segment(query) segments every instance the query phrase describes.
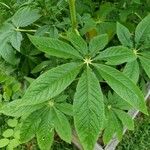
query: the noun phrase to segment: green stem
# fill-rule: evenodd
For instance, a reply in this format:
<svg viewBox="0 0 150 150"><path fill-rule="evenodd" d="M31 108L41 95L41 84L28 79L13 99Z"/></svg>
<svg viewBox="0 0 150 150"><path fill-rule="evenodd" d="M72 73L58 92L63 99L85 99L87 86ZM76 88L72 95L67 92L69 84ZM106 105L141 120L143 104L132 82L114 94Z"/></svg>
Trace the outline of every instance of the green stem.
<svg viewBox="0 0 150 150"><path fill-rule="evenodd" d="M19 32L36 32L36 30L29 30L16 28L15 30Z"/></svg>
<svg viewBox="0 0 150 150"><path fill-rule="evenodd" d="M0 4L8 8L9 9L11 8L6 4L2 2L0 2Z"/></svg>
<svg viewBox="0 0 150 150"><path fill-rule="evenodd" d="M20 32L27 32L34 33L38 30L29 30L16 28L15 31ZM59 37L63 38L64 39L68 39L66 37L60 34L59 33ZM49 34L51 32L46 32L44 33Z"/></svg>
<svg viewBox="0 0 150 150"><path fill-rule="evenodd" d="M77 29L77 25L76 14L75 4L75 0L69 0L69 6L71 18L72 28L72 30L78 33Z"/></svg>

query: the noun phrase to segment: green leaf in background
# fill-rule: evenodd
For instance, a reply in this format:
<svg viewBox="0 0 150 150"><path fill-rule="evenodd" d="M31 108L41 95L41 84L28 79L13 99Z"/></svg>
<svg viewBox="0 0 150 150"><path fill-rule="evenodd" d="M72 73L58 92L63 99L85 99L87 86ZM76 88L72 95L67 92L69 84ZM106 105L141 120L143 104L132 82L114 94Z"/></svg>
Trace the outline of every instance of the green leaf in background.
<svg viewBox="0 0 150 150"><path fill-rule="evenodd" d="M15 52L11 46L8 42L9 40L8 41L9 35L5 34L3 35L1 35L0 38L0 54L4 60L13 65L16 65L18 62L18 60L15 55Z"/></svg>
<svg viewBox="0 0 150 150"><path fill-rule="evenodd" d="M121 98L118 94L114 93L112 94L109 90L108 95L108 99L105 100L105 105L110 106L114 108L127 111L128 110L132 109L133 108L128 102L124 101L125 100Z"/></svg>
<svg viewBox="0 0 150 150"><path fill-rule="evenodd" d="M14 32L13 32L10 38L10 42L13 47L18 51L20 52L21 42L23 39L21 32L16 32L18 31Z"/></svg>
<svg viewBox="0 0 150 150"><path fill-rule="evenodd" d="M140 61L143 68L149 78L150 78L150 57L140 56L139 57Z"/></svg>
<svg viewBox="0 0 150 150"><path fill-rule="evenodd" d="M100 21L105 22L107 20L107 16L114 10L116 9L114 6L114 4L113 6L111 2L104 2L106 3L102 3L100 6L100 8L97 12L97 14L100 19Z"/></svg>
<svg viewBox="0 0 150 150"><path fill-rule="evenodd" d="M18 120L16 119L8 119L7 123L8 125L8 126L12 127L16 127L18 123Z"/></svg>
<svg viewBox="0 0 150 150"><path fill-rule="evenodd" d="M104 110L103 95L100 88L99 82L95 75L94 75L92 71L88 66L87 68L82 75L77 86L77 89L74 98L73 111L74 109L74 121L76 130L80 141L83 146L84 149L89 150L93 150L95 144L97 140L101 129L102 129L104 117Z"/></svg>
<svg viewBox="0 0 150 150"><path fill-rule="evenodd" d="M48 71L44 73L31 83L31 85L30 85L22 99L22 105L33 105L41 103L47 101L52 98L58 95L59 94L71 84L76 77L79 72L82 65L80 64L82 63L77 63L71 62L73 63L69 63L62 65L61 65Z"/></svg>
<svg viewBox="0 0 150 150"><path fill-rule="evenodd" d="M110 41L114 36L116 33L116 23L112 22L99 22L101 23L97 24L97 29L99 34L103 34L107 33L107 34L109 38Z"/></svg>
<svg viewBox="0 0 150 150"><path fill-rule="evenodd" d="M78 51L79 52L84 55L86 55L88 53L88 49L87 44L81 36L76 34L77 33L71 32L70 31L67 35L68 40L72 43L72 44Z"/></svg>
<svg viewBox="0 0 150 150"><path fill-rule="evenodd" d="M7 138L13 136L14 131L12 130L14 129L8 129L3 132L3 137Z"/></svg>
<svg viewBox="0 0 150 150"><path fill-rule="evenodd" d="M117 25L117 34L118 38L122 45L126 46L130 48L134 47L133 46L133 44L131 34L129 30L127 29L129 28L127 28L118 22Z"/></svg>
<svg viewBox="0 0 150 150"><path fill-rule="evenodd" d="M118 117L122 122L124 126L128 128L130 130L134 130L134 122L131 116L125 112L118 109L113 109Z"/></svg>
<svg viewBox="0 0 150 150"><path fill-rule="evenodd" d="M36 9L28 7L23 7L19 9L14 15L11 20L12 20L12 23L17 27L25 27L32 24L33 23L41 17L41 15L39 13L39 9Z"/></svg>
<svg viewBox="0 0 150 150"><path fill-rule="evenodd" d="M139 89L133 82L131 79L130 79L125 75L119 71L112 67L100 64L94 64L94 65L101 75L106 81L111 88L123 99L129 103L131 105L142 112L146 114L147 114L147 110L146 105L144 99L144 97L142 93Z"/></svg>
<svg viewBox="0 0 150 150"><path fill-rule="evenodd" d="M78 53L79 52L70 45L57 39L45 37L41 37L33 36L30 35L29 37L31 41L40 51L44 52L49 55L52 56L54 56L62 58L69 58L82 59L82 56Z"/></svg>
<svg viewBox="0 0 150 150"><path fill-rule="evenodd" d="M54 122L54 126L57 133L60 137L60 138L69 143L71 143L72 135L71 131L71 127L69 123L69 122L66 117L62 112L55 108L53 108L53 116L54 116L53 118Z"/></svg>
<svg viewBox="0 0 150 150"><path fill-rule="evenodd" d="M18 59L16 58L14 49L10 46L13 45L16 49L16 45L19 45L21 44L22 37L19 42L19 40L16 41L15 39L17 39L16 35L17 31L16 33L15 28L12 24L8 23L4 23L2 27L0 29L0 54L4 60L8 62L13 65L16 65L18 63ZM20 48L19 46L17 47ZM20 44L19 43L20 41Z"/></svg>
<svg viewBox="0 0 150 150"><path fill-rule="evenodd" d="M8 145L9 143L9 139L3 138L5 139L0 139L0 148L2 148Z"/></svg>
<svg viewBox="0 0 150 150"><path fill-rule="evenodd" d="M47 67L52 65L52 61L50 60L46 61L43 61L34 68L33 69L31 72L32 74L40 72Z"/></svg>
<svg viewBox="0 0 150 150"><path fill-rule="evenodd" d="M96 55L99 51L105 48L105 47L108 43L108 35L106 34L102 34L97 36L93 38L92 38L89 44L89 49L91 56L92 56Z"/></svg>
<svg viewBox="0 0 150 150"><path fill-rule="evenodd" d="M137 83L139 79L140 72L139 67L139 65L136 59L135 61L129 62L125 65L123 72L123 73L127 76L135 83Z"/></svg>
<svg viewBox="0 0 150 150"><path fill-rule="evenodd" d="M132 0L132 3L141 4L141 0Z"/></svg>
<svg viewBox="0 0 150 150"><path fill-rule="evenodd" d="M109 48L108 48L105 50L99 53L99 55L95 58L93 59L96 60L103 60L107 61L106 64L114 65L118 65L123 63L126 62L130 62L136 59L137 57L134 52L126 47L122 46L114 46Z"/></svg>
<svg viewBox="0 0 150 150"><path fill-rule="evenodd" d="M147 16L140 22L136 28L135 33L135 37L136 47L141 44L139 43L142 42L140 43L144 42L148 35L149 37L150 33L150 15L149 15Z"/></svg>
<svg viewBox="0 0 150 150"><path fill-rule="evenodd" d="M19 140L17 139L11 139L7 147L8 150L11 150L15 148L21 144Z"/></svg>

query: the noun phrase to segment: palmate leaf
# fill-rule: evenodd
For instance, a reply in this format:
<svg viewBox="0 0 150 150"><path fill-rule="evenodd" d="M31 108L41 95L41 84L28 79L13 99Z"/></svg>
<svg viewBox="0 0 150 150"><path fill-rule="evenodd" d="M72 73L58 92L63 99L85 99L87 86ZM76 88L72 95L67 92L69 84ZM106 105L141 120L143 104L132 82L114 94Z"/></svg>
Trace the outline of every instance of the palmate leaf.
<svg viewBox="0 0 150 150"><path fill-rule="evenodd" d="M64 89L70 85L76 77L79 72L82 65L81 63L77 63L71 62L73 63L68 63L57 67L50 70L44 73L31 83L31 85L30 85L22 99L22 105L33 105L41 103L50 99L56 96L61 93Z"/></svg>
<svg viewBox="0 0 150 150"><path fill-rule="evenodd" d="M31 36L30 34L29 37L31 41L40 51L44 52L49 55L58 57L63 58L69 58L82 59L82 57L76 49L75 49L70 45L57 39L45 37Z"/></svg>
<svg viewBox="0 0 150 150"><path fill-rule="evenodd" d="M93 150L94 146L99 135L99 133L102 127L104 118L104 110L103 95L100 88L99 82L95 75L94 75L92 71L88 66L87 68L84 72L79 80L74 98L73 111L74 109L74 119L75 127L77 131L78 136L84 149L87 150Z"/></svg>
<svg viewBox="0 0 150 150"><path fill-rule="evenodd" d="M122 45L126 46L130 48L131 48L133 47L133 43L131 39L132 39L130 31L127 29L129 28L127 28L121 24L119 23L117 23L117 34L118 38Z"/></svg>
<svg viewBox="0 0 150 150"><path fill-rule="evenodd" d="M69 32L67 35L68 40L72 43L72 44L78 51L79 52L83 55L89 54L88 53L88 49L87 44L84 39L80 36L73 32Z"/></svg>
<svg viewBox="0 0 150 150"><path fill-rule="evenodd" d="M102 60L107 61L106 64L116 65L121 64L125 62L129 62L135 60L136 58L136 57L135 53L126 47L122 46L114 46L109 48L108 48L105 50L99 53L99 55L95 58L93 59L96 60Z"/></svg>
<svg viewBox="0 0 150 150"><path fill-rule="evenodd" d="M146 39L150 34L150 15L147 16L140 22L136 28L135 33L135 37L136 47L141 43L139 42L144 42Z"/></svg>
<svg viewBox="0 0 150 150"><path fill-rule="evenodd" d="M94 65L101 75L106 81L111 88L123 99L129 103L131 105L142 112L146 114L147 114L147 112L146 105L144 101L144 97L142 93L139 89L133 82L133 81L129 79L129 78L119 71L111 67L101 64L94 64Z"/></svg>
<svg viewBox="0 0 150 150"><path fill-rule="evenodd" d="M54 137L54 129L61 138L62 139L67 142L70 143L71 143L72 134L71 133L71 127L67 118L59 109L59 105L58 107L56 100L52 100L41 104L42 108L37 110L33 112L29 115L28 116L23 118L25 120L22 122L21 133L21 142L26 142L32 139L36 134L37 141L39 146L41 150L49 150L52 144ZM34 105L30 106L33 107L34 107ZM57 108L56 106L57 104Z"/></svg>
<svg viewBox="0 0 150 150"><path fill-rule="evenodd" d="M31 24L40 18L41 16L39 13L39 9L36 9L28 7L23 7L21 8L16 12L12 18L12 20L13 24L17 27L23 27L27 26Z"/></svg>
<svg viewBox="0 0 150 150"><path fill-rule="evenodd" d="M104 49L104 48L108 43L108 35L106 34L102 34L100 35L95 37L91 39L90 44L89 42L89 47L90 55L93 56L97 54L100 50Z"/></svg>
<svg viewBox="0 0 150 150"><path fill-rule="evenodd" d="M139 65L136 59L135 61L129 62L125 65L125 67L123 71L123 73L127 76L135 83L137 83L139 78L140 70L139 69Z"/></svg>

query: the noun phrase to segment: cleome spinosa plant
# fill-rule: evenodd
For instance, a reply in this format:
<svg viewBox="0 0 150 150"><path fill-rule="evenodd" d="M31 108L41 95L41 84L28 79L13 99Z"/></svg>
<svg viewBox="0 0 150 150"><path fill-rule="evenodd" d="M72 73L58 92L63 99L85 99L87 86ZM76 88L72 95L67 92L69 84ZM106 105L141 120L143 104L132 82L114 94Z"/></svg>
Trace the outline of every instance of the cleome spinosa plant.
<svg viewBox="0 0 150 150"><path fill-rule="evenodd" d="M84 39L77 30L77 26L75 10L75 0L70 0L69 2L72 25L72 30L67 31L65 38L54 38L43 36L39 36L28 34L28 37L32 44L41 52L49 56L59 58L66 61L46 71L34 80L33 80L23 96L3 106L0 110L0 112L6 115L21 118L20 139L21 143L25 143L36 137L38 145L41 150L49 150L53 143L56 134L63 140L68 143L71 143L72 139L72 130L76 131L80 142L84 150L93 150L96 142L102 133L104 144L107 144L112 138L115 133L119 140L122 137L124 126L133 131L134 127L134 123L132 119L128 114L127 111L133 108L138 110L147 115L147 109L144 101L144 97L142 92L136 84L138 81L140 73L139 68L144 70L148 77L150 77L150 70L149 66L150 62L150 54L147 48L149 48L150 15L144 18L138 25L135 31L135 34L131 34L127 28L121 24L117 22L117 35L121 45L109 46L109 39L108 34L101 34L93 37L89 42ZM16 13L12 20L12 24L9 24L10 31L15 28L14 34L21 37L21 31L19 28L27 26L30 21L33 22L41 16L36 15L24 25L16 21L15 18ZM71 104L66 101L68 96L66 92L68 88L73 88L73 103ZM11 44L18 51L20 51L20 44L19 45ZM7 56L2 54L3 59L11 61ZM123 71L117 67L125 64ZM107 84L108 88L103 89L103 83ZM73 124L71 124L69 118L73 118ZM36 14L36 9L31 13ZM15 57L15 53L13 51L13 57ZM25 11L28 13L29 9ZM135 72L131 73L133 69ZM22 40L20 37L20 43ZM13 42L11 37L11 42Z"/></svg>

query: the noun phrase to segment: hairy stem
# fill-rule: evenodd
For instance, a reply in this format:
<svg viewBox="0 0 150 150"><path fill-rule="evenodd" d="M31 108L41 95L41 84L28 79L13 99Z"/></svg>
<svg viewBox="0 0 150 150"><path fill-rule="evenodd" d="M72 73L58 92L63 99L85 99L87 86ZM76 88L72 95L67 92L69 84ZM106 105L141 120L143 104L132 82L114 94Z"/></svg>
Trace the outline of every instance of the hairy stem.
<svg viewBox="0 0 150 150"><path fill-rule="evenodd" d="M69 5L71 20L72 26L72 30L76 32L77 32L77 24L76 15L75 4L75 0L69 0Z"/></svg>

